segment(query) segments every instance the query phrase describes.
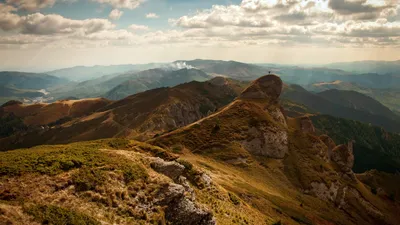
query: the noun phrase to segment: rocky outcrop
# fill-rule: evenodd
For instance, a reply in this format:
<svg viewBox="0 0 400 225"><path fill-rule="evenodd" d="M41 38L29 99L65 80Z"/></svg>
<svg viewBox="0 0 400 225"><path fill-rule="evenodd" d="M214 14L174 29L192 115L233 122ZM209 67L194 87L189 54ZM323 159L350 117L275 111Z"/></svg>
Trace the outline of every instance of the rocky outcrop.
<svg viewBox="0 0 400 225"><path fill-rule="evenodd" d="M282 80L277 76L275 75L268 75L261 77L256 80L247 88L241 93L240 98L245 99L267 99L271 101L272 102L277 100L282 92L283 84Z"/></svg>
<svg viewBox="0 0 400 225"><path fill-rule="evenodd" d="M346 178L351 178L349 179L354 180L356 179L354 174L352 170L352 168L354 164L353 143L352 141L345 145L340 145L335 147L332 151L331 157L331 161L335 163Z"/></svg>
<svg viewBox="0 0 400 225"><path fill-rule="evenodd" d="M177 181L180 176L184 173L185 167L177 162L173 161L167 162L169 161L164 161L163 159L159 158L155 158L153 162L151 163L151 167L156 171L167 176L171 178L172 180Z"/></svg>
<svg viewBox="0 0 400 225"><path fill-rule="evenodd" d="M351 141L348 145L340 145L335 147L332 151L331 160L338 165L343 172L347 172L351 171L354 164L354 159L352 143Z"/></svg>
<svg viewBox="0 0 400 225"><path fill-rule="evenodd" d="M171 224L194 225L213 225L217 223L211 212L202 208L194 202L195 200L195 194L188 181L184 176L181 176L186 168L177 162L167 162L157 157L151 164L151 166L154 170L167 176L178 183L170 183L159 191L154 203L161 206L166 207L165 212L165 217ZM204 173L207 177L202 178L211 184L211 178Z"/></svg>
<svg viewBox="0 0 400 225"><path fill-rule="evenodd" d="M315 128L310 118L305 116L306 117L301 117L300 120L300 127L303 132L314 134L315 132Z"/></svg>
<svg viewBox="0 0 400 225"><path fill-rule="evenodd" d="M319 139L327 146L328 150L328 157L330 160L332 153L332 151L336 146L335 142L327 135L323 135L319 136Z"/></svg>
<svg viewBox="0 0 400 225"><path fill-rule="evenodd" d="M283 158L288 151L288 135L286 130L277 127L269 126L267 127L251 127L248 132L248 138L242 142L242 146L248 151L253 154L258 155L281 159Z"/></svg>

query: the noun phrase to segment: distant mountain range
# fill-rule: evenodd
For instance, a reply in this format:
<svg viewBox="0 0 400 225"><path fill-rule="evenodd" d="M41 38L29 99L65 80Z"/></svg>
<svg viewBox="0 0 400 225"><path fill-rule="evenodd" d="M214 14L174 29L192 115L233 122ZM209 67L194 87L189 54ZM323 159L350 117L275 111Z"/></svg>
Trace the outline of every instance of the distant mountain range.
<svg viewBox="0 0 400 225"><path fill-rule="evenodd" d="M114 74L119 74L128 72L133 71L138 71L150 69L159 67L164 64L156 63L152 63L148 64L131 64L121 65L99 66L101 65L93 66L80 66L62 69L46 72L47 74L55 76L73 81L78 82L94 79L104 76Z"/></svg>
<svg viewBox="0 0 400 225"><path fill-rule="evenodd" d="M364 74L365 73L374 73L383 74L392 73L400 76L400 60L396 60L398 61L365 61L345 62L328 64L324 65L324 67L343 70L351 72L360 73Z"/></svg>
<svg viewBox="0 0 400 225"><path fill-rule="evenodd" d="M337 117L361 121L361 122L368 123L383 127L389 131L396 132L400 132L400 117L374 99L354 91L350 91L330 90L319 93L312 93L298 85L291 85L286 87L282 97L284 99L288 99L294 102L304 105L313 111Z"/></svg>

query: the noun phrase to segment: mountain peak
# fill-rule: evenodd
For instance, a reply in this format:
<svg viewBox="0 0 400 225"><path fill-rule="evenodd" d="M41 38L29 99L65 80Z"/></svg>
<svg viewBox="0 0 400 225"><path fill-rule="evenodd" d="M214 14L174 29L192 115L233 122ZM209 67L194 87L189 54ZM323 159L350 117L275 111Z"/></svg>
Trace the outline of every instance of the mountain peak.
<svg viewBox="0 0 400 225"><path fill-rule="evenodd" d="M240 98L245 99L268 99L271 101L276 101L279 97L282 91L283 85L283 83L279 76L273 75L265 75L252 82L252 84L241 93Z"/></svg>

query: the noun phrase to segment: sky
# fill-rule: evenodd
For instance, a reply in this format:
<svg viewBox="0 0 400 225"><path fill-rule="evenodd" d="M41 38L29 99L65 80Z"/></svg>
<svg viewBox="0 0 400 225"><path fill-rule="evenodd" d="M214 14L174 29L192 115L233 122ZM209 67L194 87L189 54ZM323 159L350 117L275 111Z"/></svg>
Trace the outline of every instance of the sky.
<svg viewBox="0 0 400 225"><path fill-rule="evenodd" d="M0 0L0 70L12 70L43 71L81 65L100 65L137 64L155 62L170 62L175 60L208 59L234 60L253 63L308 64L369 60L400 60L400 0Z"/></svg>

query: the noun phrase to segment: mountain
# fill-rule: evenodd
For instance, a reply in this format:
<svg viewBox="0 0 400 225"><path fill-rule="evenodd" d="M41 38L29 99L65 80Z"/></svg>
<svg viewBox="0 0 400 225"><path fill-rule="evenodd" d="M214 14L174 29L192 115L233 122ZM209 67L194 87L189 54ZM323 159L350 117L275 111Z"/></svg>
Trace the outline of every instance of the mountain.
<svg viewBox="0 0 400 225"><path fill-rule="evenodd" d="M324 65L324 67L344 70L347 71L358 73L372 73L370 72L381 74L391 73L395 73L400 76L400 60L396 60L398 61L365 61L347 62L343 62L328 64Z"/></svg>
<svg viewBox="0 0 400 225"><path fill-rule="evenodd" d="M67 103L84 102L90 102L90 100L75 100L57 102L57 104L51 104L46 107L36 104L29 106L7 106L3 108L7 115L11 113L24 120L25 125L33 124L46 127L38 132L35 128L31 132L15 133L0 140L1 150L29 147L45 143L50 144L115 137L127 137L139 139L147 139L172 129L186 125L200 119L232 101L243 88L244 83L224 78L218 77L206 82L198 82L194 81L169 88L165 87L146 91L111 103L103 99L104 104L100 105L89 112L70 118ZM31 108L55 109L55 111L47 110L40 113L29 109ZM9 121L8 116L3 119Z"/></svg>
<svg viewBox="0 0 400 225"><path fill-rule="evenodd" d="M398 117L394 113L390 113L387 108L381 105L380 103L373 99L358 93L350 92L337 91L340 93L344 92L344 96L349 95L353 99L349 104L349 100L342 101L335 96L332 96L329 91L327 96L316 94L310 92L298 85L290 85L285 90L282 97L283 99L287 99L300 104L304 105L315 112L330 115L337 117L355 120L383 127L387 130L393 132L400 132L399 126L400 124ZM362 99L364 104L359 104L353 100L358 98ZM328 96L332 97L332 101L326 98ZM373 106L379 106L377 108Z"/></svg>
<svg viewBox="0 0 400 225"><path fill-rule="evenodd" d="M99 97L100 96L118 100L133 94L153 88L173 86L179 84L195 80L202 81L213 78L202 71L195 69L186 69L172 70L168 68L157 68L155 69L151 69L138 72L129 72L117 75L108 75L99 78L78 83L78 84L62 87L55 90L50 90L53 96L57 99L62 99L66 97L87 98Z"/></svg>
<svg viewBox="0 0 400 225"><path fill-rule="evenodd" d="M137 93L156 88L163 87L169 87L188 82L193 81L205 81L213 78L200 70L194 69L188 69L187 68L174 71L165 71L163 70L159 72L148 74L139 73L135 79L129 80L122 83L117 86L108 92L105 96L106 98L114 100L118 100ZM125 75L116 77L107 82L111 83L118 79L120 81L128 77ZM150 71L153 72L154 70Z"/></svg>
<svg viewBox="0 0 400 225"><path fill-rule="evenodd" d="M372 171L357 175L352 169L355 159L352 142L335 143L328 135L317 135L310 118L287 118L284 114L279 99L283 86L281 79L273 74L259 78L242 91L236 99L229 104L193 123L155 137L145 142L122 139L108 139L86 142L79 142L63 145L46 145L0 153L0 179L1 219L8 223L29 224L62 224L185 224L189 225L268 224L341 224L345 225L362 224L379 224L396 225L400 218L398 213L399 201L399 188L396 182L400 180L399 175ZM207 90L227 90L230 79L218 78L208 82L192 82L186 91L195 90L188 97L198 92L195 88L199 83L203 94ZM156 105L158 97L154 94L147 97L153 100L148 102ZM231 90L242 89L241 83L236 83Z"/></svg>
<svg viewBox="0 0 400 225"><path fill-rule="evenodd" d="M391 119L400 121L400 117L396 114L391 111L391 110L374 99L368 96L355 91L349 90L348 91L344 90L330 89L332 90L327 90L316 94L336 104L345 106L345 107L363 111L375 115L382 115L386 117Z"/></svg>
<svg viewBox="0 0 400 225"><path fill-rule="evenodd" d="M0 73L0 86L4 86L16 88L21 89L34 89L38 90L43 89L67 83L67 80L55 77L50 75L37 73L12 72L4 71Z"/></svg>
<svg viewBox="0 0 400 225"><path fill-rule="evenodd" d="M332 89L357 91L358 92L369 96L377 100L387 107L396 112L400 112L400 89L396 88L388 89L382 89L368 88L358 85L354 83L350 83L341 81L336 81L332 82L317 83L307 86L307 90L315 92L320 92Z"/></svg>
<svg viewBox="0 0 400 225"><path fill-rule="evenodd" d="M202 165L214 174L214 181L223 184L224 188L239 196L238 202L242 201L251 207L256 207L261 212L270 212L284 224L291 224L292 219L294 224L359 224L396 223L395 207L387 205L391 210L386 211L383 205L392 204L387 198L388 194L378 200L369 190L369 187L361 183L351 169L354 162L353 147L351 142L338 145L326 135L316 136L311 120L307 118L286 119L278 102L278 98L281 92L282 84L281 80L275 76L264 76L253 82L235 101L209 116L194 123L148 141L149 143L171 151L177 148L189 159ZM381 209L391 215L392 219L382 221L383 215ZM253 216L252 224L263 224L257 220L260 216ZM283 215L289 219L275 215L274 212ZM323 207L330 207L326 212ZM336 211L339 207L341 212Z"/></svg>
<svg viewBox="0 0 400 225"><path fill-rule="evenodd" d="M140 64L136 65L130 64L122 65L118 65L102 66L98 65L89 67L90 66L79 66L68 68L61 69L47 72L47 74L55 76L73 81L80 82L87 80L95 79L104 76L108 75L125 73L131 71L137 71L146 70L159 67L164 64L151 63L149 64Z"/></svg>
<svg viewBox="0 0 400 225"><path fill-rule="evenodd" d="M268 74L268 70L263 67L251 64L233 61L211 60L207 60L195 59L197 60L185 61L177 61L173 63L185 63L185 64L204 71L204 72L218 75L222 75L233 79L242 80L253 80L263 75Z"/></svg>

